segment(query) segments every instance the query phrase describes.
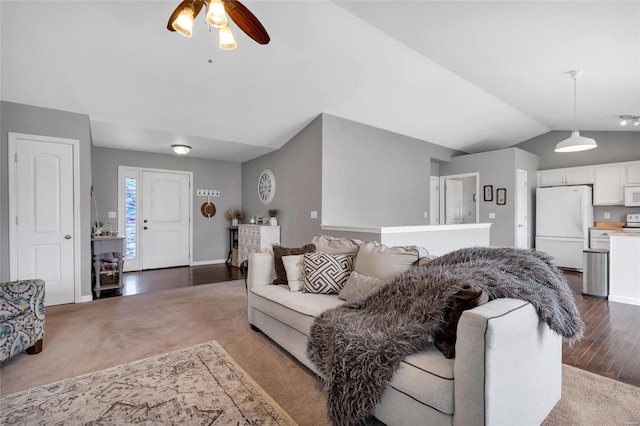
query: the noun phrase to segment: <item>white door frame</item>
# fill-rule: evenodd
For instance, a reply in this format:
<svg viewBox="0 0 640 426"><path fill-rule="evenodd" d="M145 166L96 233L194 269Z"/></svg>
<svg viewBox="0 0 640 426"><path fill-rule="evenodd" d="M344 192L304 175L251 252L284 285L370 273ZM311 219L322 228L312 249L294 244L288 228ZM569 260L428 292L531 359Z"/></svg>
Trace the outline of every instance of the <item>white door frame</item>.
<svg viewBox="0 0 640 426"><path fill-rule="evenodd" d="M125 197L123 189L124 175L125 172L134 172L138 174L138 206L141 206L142 192L142 173L147 172L170 173L187 175L189 179L189 264L193 266L193 192L192 188L193 176L193 172L189 171L150 168L130 166L118 166L118 232L123 234L125 226L124 221ZM138 244L137 257L140 263L142 257L142 248L140 244L140 237L142 229L141 221L137 221L136 230L137 240ZM137 210L138 216L141 212L139 207ZM139 263L139 270L141 270L142 265Z"/></svg>
<svg viewBox="0 0 640 426"><path fill-rule="evenodd" d="M445 207L445 190L444 190L447 179L457 179L462 178L475 177L475 187L476 201L475 205L476 215L475 214L476 219L475 223L480 223L479 206L479 177L479 172L475 172L471 173L468 173L452 175L440 176L440 224L446 224Z"/></svg>
<svg viewBox="0 0 640 426"><path fill-rule="evenodd" d="M73 154L73 219L74 239L73 243L74 269L73 273L74 279L74 303L82 302L81 281L81 263L79 257L81 250L81 237L86 234L81 233L80 214L80 189L79 140L55 137L8 132L8 162L9 204L9 279L13 281L18 279L18 259L17 226L16 222L17 212L17 171L15 159L17 154L17 139L27 139L40 142L64 144L71 145Z"/></svg>
<svg viewBox="0 0 640 426"><path fill-rule="evenodd" d="M526 170L520 169L516 169L516 194L515 201L516 199L515 208L515 225L514 246L519 248L519 213L524 211L524 223L521 224L524 228L525 243L523 248L531 248L528 226L528 201L529 197L528 188L528 175ZM519 193L523 190L519 187L521 183L524 183L524 194ZM520 180L524 178L524 182ZM524 205L520 205L522 201Z"/></svg>

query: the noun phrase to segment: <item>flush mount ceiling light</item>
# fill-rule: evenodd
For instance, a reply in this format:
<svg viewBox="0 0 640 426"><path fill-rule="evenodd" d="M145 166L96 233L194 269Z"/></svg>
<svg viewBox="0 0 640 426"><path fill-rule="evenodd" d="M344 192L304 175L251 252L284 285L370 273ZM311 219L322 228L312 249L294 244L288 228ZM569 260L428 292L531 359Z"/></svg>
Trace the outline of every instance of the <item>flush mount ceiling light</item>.
<svg viewBox="0 0 640 426"><path fill-rule="evenodd" d="M597 143L594 139L581 136L576 127L576 117L577 95L577 79L580 78L583 72L582 70L573 70L570 74L574 81L574 109L573 130L570 137L560 142L556 145L555 152L574 152L592 149L597 147Z"/></svg>
<svg viewBox="0 0 640 426"><path fill-rule="evenodd" d="M269 44L270 37L260 22L246 7L236 0L183 0L170 17L167 26L168 31L177 32L186 37L192 37L193 24L195 19L205 5L207 10L204 20L209 27L219 28L219 47L223 50L232 50L237 46L230 28L229 29L227 15L245 33L259 44Z"/></svg>
<svg viewBox="0 0 640 426"><path fill-rule="evenodd" d="M630 120L634 126L636 126L640 125L640 115L632 114L626 114L624 115L619 115L620 120L621 118L620 125L625 126L627 125Z"/></svg>
<svg viewBox="0 0 640 426"><path fill-rule="evenodd" d="M190 152L192 148L191 146L183 144L172 144L171 147L175 153L179 154L180 155L185 155Z"/></svg>

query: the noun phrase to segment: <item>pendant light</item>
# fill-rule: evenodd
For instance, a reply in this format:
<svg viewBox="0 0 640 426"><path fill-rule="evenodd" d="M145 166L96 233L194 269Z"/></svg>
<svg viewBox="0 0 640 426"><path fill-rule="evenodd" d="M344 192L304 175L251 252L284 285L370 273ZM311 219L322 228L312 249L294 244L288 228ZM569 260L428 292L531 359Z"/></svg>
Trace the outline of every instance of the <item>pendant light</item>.
<svg viewBox="0 0 640 426"><path fill-rule="evenodd" d="M570 73L574 81L574 111L573 130L570 137L560 142L556 145L555 152L574 152L592 149L597 147L597 143L594 139L581 136L576 127L576 107L577 103L576 99L577 85L577 79L580 78L583 72L582 70L575 70Z"/></svg>

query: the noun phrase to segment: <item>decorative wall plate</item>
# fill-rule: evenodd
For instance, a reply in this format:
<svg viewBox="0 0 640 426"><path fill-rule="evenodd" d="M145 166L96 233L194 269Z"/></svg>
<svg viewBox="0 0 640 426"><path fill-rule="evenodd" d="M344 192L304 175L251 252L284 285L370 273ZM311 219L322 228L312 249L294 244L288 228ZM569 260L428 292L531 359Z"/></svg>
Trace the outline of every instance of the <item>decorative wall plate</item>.
<svg viewBox="0 0 640 426"><path fill-rule="evenodd" d="M276 188L276 184L275 177L272 171L266 168L260 175L258 182L258 195L260 200L262 204L266 205L270 204L273 200L275 195Z"/></svg>

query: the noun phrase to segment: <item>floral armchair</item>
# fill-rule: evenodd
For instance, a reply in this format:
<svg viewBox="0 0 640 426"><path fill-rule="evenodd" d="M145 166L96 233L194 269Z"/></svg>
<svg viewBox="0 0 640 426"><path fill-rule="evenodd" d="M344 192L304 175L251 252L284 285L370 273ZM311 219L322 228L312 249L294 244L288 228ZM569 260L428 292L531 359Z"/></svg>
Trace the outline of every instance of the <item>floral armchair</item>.
<svg viewBox="0 0 640 426"><path fill-rule="evenodd" d="M41 353L44 334L45 312L44 306L45 282L39 279L27 280L0 283L0 363L25 349L29 354Z"/></svg>

